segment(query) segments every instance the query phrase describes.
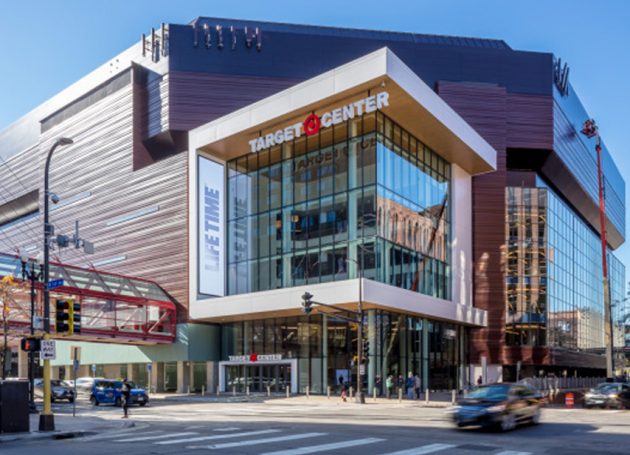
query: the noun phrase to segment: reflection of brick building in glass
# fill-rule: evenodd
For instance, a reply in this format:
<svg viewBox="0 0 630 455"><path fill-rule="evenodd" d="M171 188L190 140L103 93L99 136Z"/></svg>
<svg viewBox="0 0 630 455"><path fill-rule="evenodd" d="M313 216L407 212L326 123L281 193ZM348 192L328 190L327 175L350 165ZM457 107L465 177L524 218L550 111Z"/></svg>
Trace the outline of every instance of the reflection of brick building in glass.
<svg viewBox="0 0 630 455"><path fill-rule="evenodd" d="M442 261L447 261L447 224L440 214L442 206L431 207L421 212L417 212L390 199L379 197L377 201L377 232L380 237L402 246L419 252ZM434 238L432 245L430 241Z"/></svg>

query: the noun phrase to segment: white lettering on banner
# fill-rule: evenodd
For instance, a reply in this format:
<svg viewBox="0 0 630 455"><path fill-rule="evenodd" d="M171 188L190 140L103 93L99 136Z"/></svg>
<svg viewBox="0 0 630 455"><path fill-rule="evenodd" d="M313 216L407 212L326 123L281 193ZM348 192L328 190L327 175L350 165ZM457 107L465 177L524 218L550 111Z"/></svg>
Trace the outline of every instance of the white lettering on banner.
<svg viewBox="0 0 630 455"><path fill-rule="evenodd" d="M198 260L199 274L199 292L203 294L224 296L224 272L223 261L225 248L224 244L223 199L224 173L222 165L200 156L198 160L199 233Z"/></svg>
<svg viewBox="0 0 630 455"><path fill-rule="evenodd" d="M339 124L355 117L374 112L379 109L389 106L389 93L385 91L376 94L324 113L315 119L320 121L313 125L311 115L302 123L296 123L285 128L248 141L252 154L290 140L301 137L302 134L313 135L319 132L320 126L326 128ZM308 129L304 124L309 121Z"/></svg>
<svg viewBox="0 0 630 455"><path fill-rule="evenodd" d="M256 354L249 354L251 355L228 356L229 361L236 362L244 362L248 363L260 361L277 361L282 360L282 354L264 354L260 355Z"/></svg>

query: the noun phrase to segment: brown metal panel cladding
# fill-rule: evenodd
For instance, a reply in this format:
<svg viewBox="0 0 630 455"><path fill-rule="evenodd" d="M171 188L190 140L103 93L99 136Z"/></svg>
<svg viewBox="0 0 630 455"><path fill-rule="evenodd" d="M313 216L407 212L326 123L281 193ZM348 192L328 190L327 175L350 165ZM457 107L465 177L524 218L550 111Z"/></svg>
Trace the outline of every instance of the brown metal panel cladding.
<svg viewBox="0 0 630 455"><path fill-rule="evenodd" d="M483 137L497 150L497 171L472 178L473 225L473 254L475 274L474 281L474 306L488 311L488 328L471 330L471 362L479 364L481 356L486 356L490 364L503 363L503 353L505 322L504 248L505 242L505 188L506 184L507 94L505 88L495 85L468 83L439 82L438 87L438 94Z"/></svg>
<svg viewBox="0 0 630 455"><path fill-rule="evenodd" d="M174 71L169 74L170 118L169 127L173 130L188 130L199 126L280 91L294 85L301 81L290 79L199 73Z"/></svg>
<svg viewBox="0 0 630 455"><path fill-rule="evenodd" d="M507 93L507 135L506 144L507 148L538 149L553 150L553 96L542 96Z"/></svg>
<svg viewBox="0 0 630 455"><path fill-rule="evenodd" d="M55 224L57 233L72 234L76 218L81 221L81 236L94 242L97 254L86 256L73 248L53 252L53 256L64 262L81 266L118 256L125 256L125 260L97 267L102 270L154 280L173 296L180 305L180 318L187 319L188 294L187 154L177 154L134 172L132 149L134 145L133 86L129 86L101 100L43 134L38 157L34 157L32 150L24 159L24 163L37 162L28 174L16 162L22 159L22 154L16 157L15 171L23 174L23 181L42 183L41 174L44 156L55 138L63 135L74 138L75 144L57 149L51 163L51 190L58 193L63 200L83 192L91 196L51 211L51 222ZM24 223L36 227L31 233L24 231L19 243L40 243L41 221ZM113 224L115 218L133 214L151 208L144 216Z"/></svg>

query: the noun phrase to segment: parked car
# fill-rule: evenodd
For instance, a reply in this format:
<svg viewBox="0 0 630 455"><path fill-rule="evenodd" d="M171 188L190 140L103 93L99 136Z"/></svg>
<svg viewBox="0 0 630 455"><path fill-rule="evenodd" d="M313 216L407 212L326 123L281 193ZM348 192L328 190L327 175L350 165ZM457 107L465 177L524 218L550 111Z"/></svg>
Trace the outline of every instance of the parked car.
<svg viewBox="0 0 630 455"><path fill-rule="evenodd" d="M533 389L525 385L506 383L499 383L481 386L469 392L453 407L449 411L453 420L457 427L476 426L495 428L504 431L510 431L520 424L525 422L535 424L540 423L541 407L540 395Z"/></svg>
<svg viewBox="0 0 630 455"><path fill-rule="evenodd" d="M99 379L94 382L90 396L90 400L92 404L97 406L101 404L112 404L116 406L121 406L123 398L122 390L123 382L119 380L115 380ZM134 383L127 381L131 388L130 393L130 405L137 404L144 407L149 401L148 395L144 389L136 387Z"/></svg>
<svg viewBox="0 0 630 455"><path fill-rule="evenodd" d="M589 408L595 407L620 409L624 408L630 408L630 387L627 383L615 382L613 383L601 383L595 388L589 390L584 396L584 407Z"/></svg>
<svg viewBox="0 0 630 455"><path fill-rule="evenodd" d="M60 400L68 400L71 404L75 399L74 391L72 387L64 381L58 380L51 380L51 403ZM34 379L35 395L39 397L43 397L43 379Z"/></svg>

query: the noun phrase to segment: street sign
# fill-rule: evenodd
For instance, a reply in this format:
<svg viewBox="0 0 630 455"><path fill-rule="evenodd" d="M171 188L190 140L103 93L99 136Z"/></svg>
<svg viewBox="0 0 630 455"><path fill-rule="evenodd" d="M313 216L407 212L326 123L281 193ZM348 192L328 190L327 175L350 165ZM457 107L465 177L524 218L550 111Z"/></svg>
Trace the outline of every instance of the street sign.
<svg viewBox="0 0 630 455"><path fill-rule="evenodd" d="M47 287L50 290L60 287L64 285L64 280L62 279L55 279L57 280L52 280L48 282Z"/></svg>
<svg viewBox="0 0 630 455"><path fill-rule="evenodd" d="M149 362L146 366L147 371L150 373L152 370L152 364L150 363Z"/></svg>
<svg viewBox="0 0 630 455"><path fill-rule="evenodd" d="M96 372L96 365L94 364L91 365L91 370L94 375Z"/></svg>
<svg viewBox="0 0 630 455"><path fill-rule="evenodd" d="M55 340L41 340L41 347L40 356L42 360L56 360L56 345Z"/></svg>
<svg viewBox="0 0 630 455"><path fill-rule="evenodd" d="M78 360L74 360L73 363L73 371L76 373L79 369L80 365L80 361Z"/></svg>

